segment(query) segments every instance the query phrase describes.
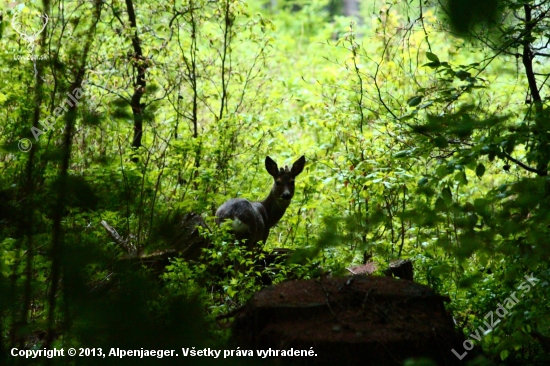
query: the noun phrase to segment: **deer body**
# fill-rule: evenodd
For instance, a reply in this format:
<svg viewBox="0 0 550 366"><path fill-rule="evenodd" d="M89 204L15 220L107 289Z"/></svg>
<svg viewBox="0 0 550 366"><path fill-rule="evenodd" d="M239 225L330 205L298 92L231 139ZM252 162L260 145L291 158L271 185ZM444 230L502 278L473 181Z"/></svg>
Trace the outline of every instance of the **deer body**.
<svg viewBox="0 0 550 366"><path fill-rule="evenodd" d="M216 222L219 224L228 219L232 220L232 231L236 239L242 242L245 241L247 248L252 249L260 241L266 242L271 228L279 222L289 205L294 194L294 178L303 171L305 163L305 157L301 156L293 165L291 169L287 167L279 169L277 165L270 157L266 157L265 162L265 167L268 172L274 179L274 184L268 196L263 201L257 202L239 198L234 198L227 201L219 207L216 213Z"/></svg>

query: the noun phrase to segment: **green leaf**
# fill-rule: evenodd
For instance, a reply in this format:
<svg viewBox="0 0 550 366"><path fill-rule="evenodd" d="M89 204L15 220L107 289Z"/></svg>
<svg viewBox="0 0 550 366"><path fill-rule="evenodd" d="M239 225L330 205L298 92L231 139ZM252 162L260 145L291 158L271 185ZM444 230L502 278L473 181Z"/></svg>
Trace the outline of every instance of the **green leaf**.
<svg viewBox="0 0 550 366"><path fill-rule="evenodd" d="M407 102L407 104L411 107L413 107L419 105L421 103L423 96L417 96L410 98Z"/></svg>
<svg viewBox="0 0 550 366"><path fill-rule="evenodd" d="M416 148L413 148L404 150L398 152L393 155L394 158L409 157L413 155L417 149Z"/></svg>
<svg viewBox="0 0 550 366"><path fill-rule="evenodd" d="M470 73L463 70L460 70L456 72L455 75L457 77L461 80L465 80L467 78L471 77L471 75Z"/></svg>
<svg viewBox="0 0 550 366"><path fill-rule="evenodd" d="M399 120L404 121L408 120L412 118L417 114L417 110L413 110L412 112L399 118Z"/></svg>
<svg viewBox="0 0 550 366"><path fill-rule="evenodd" d="M423 67L427 66L431 68L437 68L442 64L439 62L431 62L424 64Z"/></svg>
<svg viewBox="0 0 550 366"><path fill-rule="evenodd" d="M464 171L460 171L454 175L454 180L460 184L465 185L469 184L468 183L465 172Z"/></svg>
<svg viewBox="0 0 550 366"><path fill-rule="evenodd" d="M505 360L508 356L509 355L509 351L507 350L503 350L500 352L500 356L501 360Z"/></svg>
<svg viewBox="0 0 550 366"><path fill-rule="evenodd" d="M484 174L486 170L485 166L481 163L477 165L476 170L476 175L481 178Z"/></svg>
<svg viewBox="0 0 550 366"><path fill-rule="evenodd" d="M428 60L439 63L440 62L438 56L430 52L426 52L426 56L428 59Z"/></svg>
<svg viewBox="0 0 550 366"><path fill-rule="evenodd" d="M449 174L453 172L454 170L455 169L451 170L444 164L440 164L436 169L436 173L439 178L442 178Z"/></svg>
<svg viewBox="0 0 550 366"><path fill-rule="evenodd" d="M234 290L231 286L228 286L226 292L227 290L227 294L232 298L234 297L237 292L238 291Z"/></svg>
<svg viewBox="0 0 550 366"><path fill-rule="evenodd" d="M433 101L429 101L429 102L423 104L419 106L418 105L418 109L424 109L432 105L433 105L434 102Z"/></svg>

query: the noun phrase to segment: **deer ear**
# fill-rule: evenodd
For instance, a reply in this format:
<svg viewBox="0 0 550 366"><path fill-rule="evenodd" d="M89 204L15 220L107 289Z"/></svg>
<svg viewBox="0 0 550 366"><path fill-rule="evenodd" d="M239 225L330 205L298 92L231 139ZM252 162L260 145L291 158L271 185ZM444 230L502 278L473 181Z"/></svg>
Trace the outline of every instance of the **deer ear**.
<svg viewBox="0 0 550 366"><path fill-rule="evenodd" d="M306 159L305 161L305 156L301 156L292 166L291 171L292 175L295 176L299 175L303 170L305 165Z"/></svg>
<svg viewBox="0 0 550 366"><path fill-rule="evenodd" d="M271 176L275 177L277 176L279 172L278 167L275 161L274 161L268 156L266 156L265 163L265 167L267 171Z"/></svg>

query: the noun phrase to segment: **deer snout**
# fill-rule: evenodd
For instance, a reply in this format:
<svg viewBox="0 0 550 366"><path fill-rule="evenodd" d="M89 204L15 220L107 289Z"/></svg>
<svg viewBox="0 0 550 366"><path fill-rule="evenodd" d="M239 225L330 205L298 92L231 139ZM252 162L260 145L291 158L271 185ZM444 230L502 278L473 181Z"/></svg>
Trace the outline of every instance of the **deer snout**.
<svg viewBox="0 0 550 366"><path fill-rule="evenodd" d="M292 193L288 191L285 191L281 196L282 199L285 200L291 200L292 196Z"/></svg>

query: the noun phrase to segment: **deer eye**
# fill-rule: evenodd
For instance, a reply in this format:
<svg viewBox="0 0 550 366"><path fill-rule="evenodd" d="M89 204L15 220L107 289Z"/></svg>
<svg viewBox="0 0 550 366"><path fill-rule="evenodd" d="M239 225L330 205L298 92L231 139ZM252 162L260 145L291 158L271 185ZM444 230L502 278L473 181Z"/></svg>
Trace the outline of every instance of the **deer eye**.
<svg viewBox="0 0 550 366"><path fill-rule="evenodd" d="M275 183L278 187L279 186L282 184L280 181L276 181Z"/></svg>

